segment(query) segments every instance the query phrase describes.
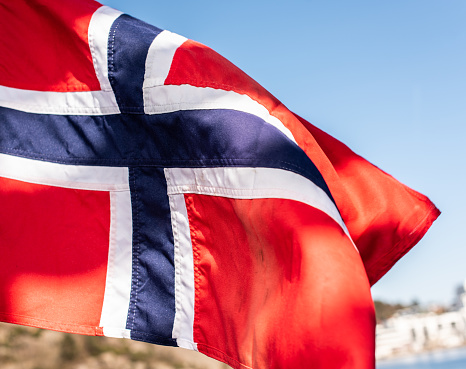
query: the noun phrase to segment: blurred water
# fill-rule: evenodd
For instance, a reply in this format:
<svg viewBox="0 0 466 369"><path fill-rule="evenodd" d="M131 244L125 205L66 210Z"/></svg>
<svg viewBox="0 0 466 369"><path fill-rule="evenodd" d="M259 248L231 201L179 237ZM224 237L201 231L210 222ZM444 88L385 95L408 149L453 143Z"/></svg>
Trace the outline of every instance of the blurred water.
<svg viewBox="0 0 466 369"><path fill-rule="evenodd" d="M443 350L400 358L386 361L381 361L377 363L377 369L466 369L466 348L457 348L455 349Z"/></svg>

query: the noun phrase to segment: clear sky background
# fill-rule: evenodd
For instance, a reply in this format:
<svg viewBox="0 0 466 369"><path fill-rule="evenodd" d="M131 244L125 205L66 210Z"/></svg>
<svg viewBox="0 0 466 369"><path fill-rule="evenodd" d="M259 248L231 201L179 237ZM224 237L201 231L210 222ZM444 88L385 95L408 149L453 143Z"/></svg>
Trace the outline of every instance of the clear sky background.
<svg viewBox="0 0 466 369"><path fill-rule="evenodd" d="M103 0L104 4L118 9L163 29L169 30L208 45L237 65L277 97L290 109L342 141L355 151L404 183L428 196L443 213L422 241L396 265L372 290L374 298L392 302L411 302L414 298L423 303L449 303L453 299L455 287L466 279L466 198L463 193L466 186L466 0L323 1L303 0L299 1L249 0L226 1L188 0Z"/></svg>

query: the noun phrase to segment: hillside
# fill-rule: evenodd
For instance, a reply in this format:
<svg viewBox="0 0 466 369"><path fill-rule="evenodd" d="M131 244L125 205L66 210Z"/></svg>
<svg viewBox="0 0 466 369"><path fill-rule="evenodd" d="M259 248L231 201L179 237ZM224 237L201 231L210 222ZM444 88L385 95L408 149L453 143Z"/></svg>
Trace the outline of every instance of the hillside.
<svg viewBox="0 0 466 369"><path fill-rule="evenodd" d="M0 323L0 369L226 369L230 367L198 353L179 348L164 347L130 340L75 335L8 324Z"/></svg>

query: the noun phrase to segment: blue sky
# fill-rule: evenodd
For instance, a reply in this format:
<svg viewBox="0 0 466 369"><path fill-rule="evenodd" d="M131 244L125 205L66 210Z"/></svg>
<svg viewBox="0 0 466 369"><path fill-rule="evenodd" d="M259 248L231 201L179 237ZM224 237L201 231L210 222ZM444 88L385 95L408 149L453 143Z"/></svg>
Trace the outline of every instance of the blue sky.
<svg viewBox="0 0 466 369"><path fill-rule="evenodd" d="M104 0L106 4L157 26L206 44L230 60L259 82L292 110L347 144L355 151L411 187L427 195L443 213L422 241L391 270L372 290L374 298L395 302L409 302L416 298L423 303L434 302L447 303L452 300L455 287L466 279L466 238L463 234L466 224L466 199L462 194L466 187L466 40L466 2L462 0L350 1L249 1L206 1Z"/></svg>

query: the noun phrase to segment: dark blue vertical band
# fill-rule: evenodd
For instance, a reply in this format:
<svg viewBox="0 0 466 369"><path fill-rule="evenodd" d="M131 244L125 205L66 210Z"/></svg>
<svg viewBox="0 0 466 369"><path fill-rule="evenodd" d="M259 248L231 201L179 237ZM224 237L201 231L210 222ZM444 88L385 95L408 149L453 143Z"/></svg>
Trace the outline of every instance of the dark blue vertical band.
<svg viewBox="0 0 466 369"><path fill-rule="evenodd" d="M108 49L108 69L109 79L115 94L117 102L122 113L144 113L143 96L142 89L144 78L146 58L148 50L153 40L162 30L130 16L123 14L113 22L109 36Z"/></svg>
<svg viewBox="0 0 466 369"><path fill-rule="evenodd" d="M133 263L131 296L127 322L127 329L131 329L131 338L152 343L175 346L176 342L171 338L175 313L175 290L174 247L169 202L163 168L145 167L130 167L130 184L132 203L133 227Z"/></svg>

